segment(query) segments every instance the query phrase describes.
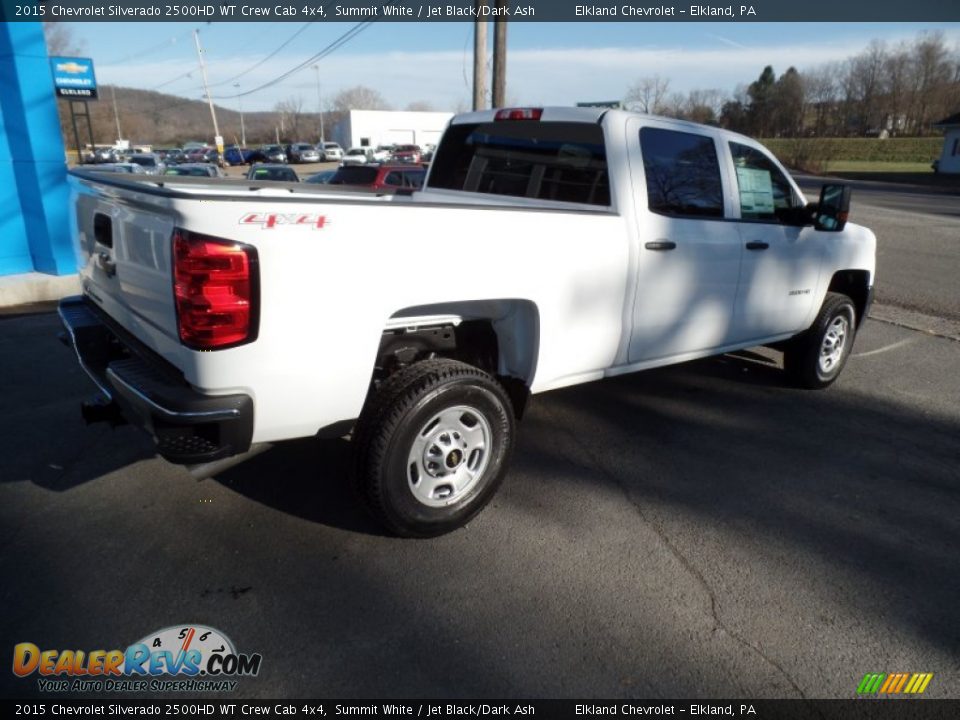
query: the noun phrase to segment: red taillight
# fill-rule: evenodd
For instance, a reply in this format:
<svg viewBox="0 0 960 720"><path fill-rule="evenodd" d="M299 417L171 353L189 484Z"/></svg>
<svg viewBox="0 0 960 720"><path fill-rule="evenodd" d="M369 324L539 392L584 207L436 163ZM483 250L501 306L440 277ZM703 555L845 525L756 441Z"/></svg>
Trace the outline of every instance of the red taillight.
<svg viewBox="0 0 960 720"><path fill-rule="evenodd" d="M497 111L495 115L495 121L510 120L540 120L543 112L543 108L505 108Z"/></svg>
<svg viewBox="0 0 960 720"><path fill-rule="evenodd" d="M206 350L236 345L253 340L256 335L256 307L257 257L255 248L245 245L178 229L173 234L174 288L180 340L189 347Z"/></svg>

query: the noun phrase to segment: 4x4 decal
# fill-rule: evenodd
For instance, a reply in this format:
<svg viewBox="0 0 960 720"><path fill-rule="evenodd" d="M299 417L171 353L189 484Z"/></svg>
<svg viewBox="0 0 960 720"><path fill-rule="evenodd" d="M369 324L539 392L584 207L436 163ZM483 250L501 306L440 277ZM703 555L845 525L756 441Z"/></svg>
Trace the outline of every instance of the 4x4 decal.
<svg viewBox="0 0 960 720"><path fill-rule="evenodd" d="M246 225L259 225L263 229L271 229L281 225L307 226L317 230L322 229L330 222L326 215L311 213L267 213L251 212L243 215L239 220L239 224Z"/></svg>

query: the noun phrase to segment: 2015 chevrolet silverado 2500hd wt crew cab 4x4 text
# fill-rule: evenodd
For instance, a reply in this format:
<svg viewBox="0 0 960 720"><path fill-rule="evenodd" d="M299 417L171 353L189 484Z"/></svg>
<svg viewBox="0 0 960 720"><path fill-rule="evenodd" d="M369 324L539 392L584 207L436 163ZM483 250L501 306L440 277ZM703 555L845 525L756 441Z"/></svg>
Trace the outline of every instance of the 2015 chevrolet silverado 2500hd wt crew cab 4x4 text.
<svg viewBox="0 0 960 720"><path fill-rule="evenodd" d="M357 485L376 517L396 534L429 537L463 525L487 503L505 474L519 418L529 394L765 343L784 349L786 371L803 386L824 387L838 376L869 305L874 281L875 237L869 230L846 222L850 192L841 186L824 186L818 205L809 205L787 172L760 144L712 127L612 110L528 107L455 116L442 138L422 192L385 194L294 183L71 174L75 230L81 258L83 296L63 301L60 312L81 362L103 394L98 404L85 407L89 417L120 414L150 431L162 456L177 464L209 464L276 440L352 433Z"/></svg>

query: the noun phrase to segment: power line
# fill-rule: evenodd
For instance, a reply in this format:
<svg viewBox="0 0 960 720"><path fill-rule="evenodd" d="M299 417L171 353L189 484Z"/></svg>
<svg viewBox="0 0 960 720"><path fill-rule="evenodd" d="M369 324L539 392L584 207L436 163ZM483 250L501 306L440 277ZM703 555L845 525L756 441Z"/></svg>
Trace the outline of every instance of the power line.
<svg viewBox="0 0 960 720"><path fill-rule="evenodd" d="M158 90L179 80L185 78L191 77L193 72L196 70L191 70L187 72L173 78L150 89L150 90L154 91Z"/></svg>
<svg viewBox="0 0 960 720"><path fill-rule="evenodd" d="M290 37L272 52L256 63L240 73L228 79L210 84L210 87L214 87L224 85L232 82L247 74L261 65L273 57L307 29L313 22L306 22Z"/></svg>
<svg viewBox="0 0 960 720"><path fill-rule="evenodd" d="M245 92L226 96L217 96L213 99L223 100L234 99L247 96L264 89L284 80L291 75L309 66L326 57L341 47L373 24L373 21L366 21L357 24L316 54L273 79L257 87Z"/></svg>
<svg viewBox="0 0 960 720"><path fill-rule="evenodd" d="M163 42L151 47L116 60L104 62L103 65L116 65L128 62L167 48L172 45L176 44L179 39L186 37L192 33L192 30L181 34L173 36Z"/></svg>

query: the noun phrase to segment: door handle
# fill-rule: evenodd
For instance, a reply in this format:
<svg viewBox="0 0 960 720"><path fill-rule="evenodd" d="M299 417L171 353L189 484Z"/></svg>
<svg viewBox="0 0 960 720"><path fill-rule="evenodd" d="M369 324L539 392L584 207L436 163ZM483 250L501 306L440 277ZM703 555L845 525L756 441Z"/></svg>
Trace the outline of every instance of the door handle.
<svg viewBox="0 0 960 720"><path fill-rule="evenodd" d="M764 250L769 248L769 243L765 242L755 241L747 242L745 246L747 250Z"/></svg>
<svg viewBox="0 0 960 720"><path fill-rule="evenodd" d="M672 250L676 248L676 242L665 240L646 242L644 248L651 250L663 251L664 250Z"/></svg>
<svg viewBox="0 0 960 720"><path fill-rule="evenodd" d="M97 257L99 267L105 272L108 277L113 277L116 273L116 264L114 260L112 260L107 252L100 252Z"/></svg>

